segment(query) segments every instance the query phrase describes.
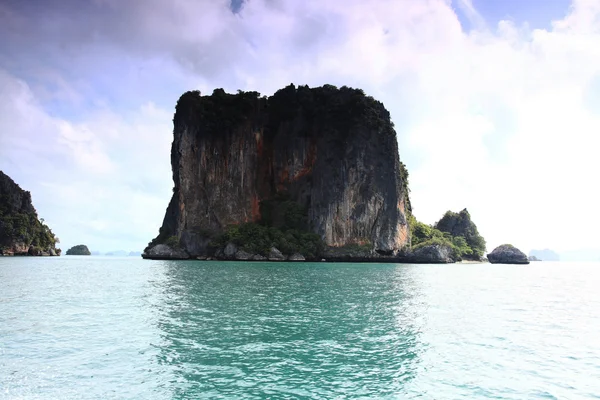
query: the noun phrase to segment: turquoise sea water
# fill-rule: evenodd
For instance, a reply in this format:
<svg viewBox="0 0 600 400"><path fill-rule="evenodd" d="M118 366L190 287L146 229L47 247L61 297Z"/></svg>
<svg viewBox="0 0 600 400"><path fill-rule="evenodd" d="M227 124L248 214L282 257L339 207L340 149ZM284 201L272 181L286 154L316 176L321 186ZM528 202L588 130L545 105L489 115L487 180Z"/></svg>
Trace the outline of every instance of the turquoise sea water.
<svg viewBox="0 0 600 400"><path fill-rule="evenodd" d="M531 399L600 399L600 264L533 263L528 266L463 265L315 264L243 263L145 261L132 258L64 257L56 258L0 258L0 399L141 399L264 398Z"/></svg>

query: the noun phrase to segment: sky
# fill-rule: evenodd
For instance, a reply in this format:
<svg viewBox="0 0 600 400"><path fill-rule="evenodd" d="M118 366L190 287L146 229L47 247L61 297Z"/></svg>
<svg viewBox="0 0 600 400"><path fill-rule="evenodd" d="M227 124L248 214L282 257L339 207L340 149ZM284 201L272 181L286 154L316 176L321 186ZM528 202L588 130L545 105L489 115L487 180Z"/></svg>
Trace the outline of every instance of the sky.
<svg viewBox="0 0 600 400"><path fill-rule="evenodd" d="M289 84L317 86L325 84L358 87L385 104L396 127L400 156L410 172L411 201L416 218L433 225L448 210L468 209L490 249L507 242L525 250L548 247L558 252L600 248L595 231L600 224L600 195L596 178L600 165L600 0L303 0L86 0L0 0L0 168L31 193L36 210L61 240L63 250L81 242L96 251L141 250L158 233L173 187L170 162L173 108L182 92L197 89L207 94L222 86L226 91L255 90L268 95Z"/></svg>

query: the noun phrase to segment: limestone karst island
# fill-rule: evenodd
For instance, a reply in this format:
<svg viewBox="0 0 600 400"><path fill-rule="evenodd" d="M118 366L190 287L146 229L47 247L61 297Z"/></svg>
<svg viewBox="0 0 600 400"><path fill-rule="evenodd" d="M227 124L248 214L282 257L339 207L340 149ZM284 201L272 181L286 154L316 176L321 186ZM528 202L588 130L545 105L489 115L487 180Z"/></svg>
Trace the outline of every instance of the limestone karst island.
<svg viewBox="0 0 600 400"><path fill-rule="evenodd" d="M56 248L58 240L49 227L45 224L43 219L39 219L36 211L32 203L31 194L25 191L8 176L0 170L0 255L21 255L44 256L60 256L61 250Z"/></svg>
<svg viewBox="0 0 600 400"><path fill-rule="evenodd" d="M203 96L197 91L185 92L177 102L174 120L174 137L171 153L174 186L173 193L157 237L151 241L142 256L151 259L190 259L280 260L377 261L445 263L464 259L481 260L485 250L485 243L466 209L458 213L448 212L434 227L417 222L411 212L407 171L399 156L396 134L388 112L383 104L357 89L327 85L313 88L290 85L267 97L255 92L226 93L218 88L209 96Z"/></svg>

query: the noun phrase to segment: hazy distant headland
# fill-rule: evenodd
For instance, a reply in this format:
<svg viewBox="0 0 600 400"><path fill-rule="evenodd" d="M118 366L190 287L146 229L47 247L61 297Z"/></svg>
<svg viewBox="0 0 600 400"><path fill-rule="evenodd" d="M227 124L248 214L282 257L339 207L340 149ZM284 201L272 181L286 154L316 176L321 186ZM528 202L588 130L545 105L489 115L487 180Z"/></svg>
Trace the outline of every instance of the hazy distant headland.
<svg viewBox="0 0 600 400"><path fill-rule="evenodd" d="M174 183L173 194L157 237L150 242L143 254L143 258L166 259L208 258L246 260L291 260L443 262L447 263L462 259L480 260L485 250L485 240L479 234L466 209L458 213L448 212L434 227L419 223L413 215L409 196L408 171L400 160L394 127L383 104L358 89L328 85L314 88L290 85L267 97L255 92L226 93L218 88L209 96L203 96L197 91L185 92L177 103L174 119L174 136L171 155Z"/></svg>
<svg viewBox="0 0 600 400"><path fill-rule="evenodd" d="M534 257L538 260L543 261L559 261L560 259L560 255L555 252L549 249L537 250L534 249L529 252L529 257Z"/></svg>
<svg viewBox="0 0 600 400"><path fill-rule="evenodd" d="M568 261L573 262L600 261L600 250L596 249L580 249L557 252L550 249L534 250L529 251L529 255L535 257L541 261Z"/></svg>
<svg viewBox="0 0 600 400"><path fill-rule="evenodd" d="M119 257L132 256L137 257L141 256L142 252L138 251L133 251L117 250L105 252L101 252L96 250L92 250L90 255L97 256L114 256Z"/></svg>
<svg viewBox="0 0 600 400"><path fill-rule="evenodd" d="M137 257L141 256L142 252L136 251L128 251L130 252L123 250L116 250L114 251L110 251L103 254L103 255L108 256L126 257L127 256L137 256Z"/></svg>

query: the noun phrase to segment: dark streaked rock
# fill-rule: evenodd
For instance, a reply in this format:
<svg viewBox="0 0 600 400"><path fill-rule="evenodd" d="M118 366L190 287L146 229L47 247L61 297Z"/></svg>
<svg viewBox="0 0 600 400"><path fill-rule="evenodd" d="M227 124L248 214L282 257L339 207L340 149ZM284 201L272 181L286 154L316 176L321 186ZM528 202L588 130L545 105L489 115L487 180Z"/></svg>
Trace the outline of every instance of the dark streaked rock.
<svg viewBox="0 0 600 400"><path fill-rule="evenodd" d="M244 261L249 260L253 258L253 255L243 250L238 250L235 254L235 259L237 260Z"/></svg>
<svg viewBox="0 0 600 400"><path fill-rule="evenodd" d="M409 253L406 259L407 262L418 263L430 263L434 264L439 263L454 263L455 261L452 257L452 250L449 246L437 244L433 244L435 245L430 245L421 247Z"/></svg>
<svg viewBox="0 0 600 400"><path fill-rule="evenodd" d="M515 247L509 244L505 244L497 247L492 252L487 255L489 262L493 264L529 264L529 261L526 255L521 251Z"/></svg>
<svg viewBox="0 0 600 400"><path fill-rule="evenodd" d="M326 246L340 248L357 243L370 243L373 250L368 257L390 256L410 243L406 213L410 207L404 166L400 161L396 136L389 113L381 103L364 94L362 90L328 85L316 88L290 86L267 98L255 92L243 92L233 95L218 89L210 96L202 96L196 91L183 93L176 106L171 154L174 188L159 235L149 247L163 242L170 237L178 237L183 249L193 256L209 255L211 239L222 233L228 226L261 220L261 202L284 195L307 210L308 226L321 237ZM231 259L236 253L225 251L224 258Z"/></svg>
<svg viewBox="0 0 600 400"><path fill-rule="evenodd" d="M142 256L145 259L189 259L190 257L188 253L181 249L176 249L169 246L165 244L159 244L154 246L143 253Z"/></svg>

